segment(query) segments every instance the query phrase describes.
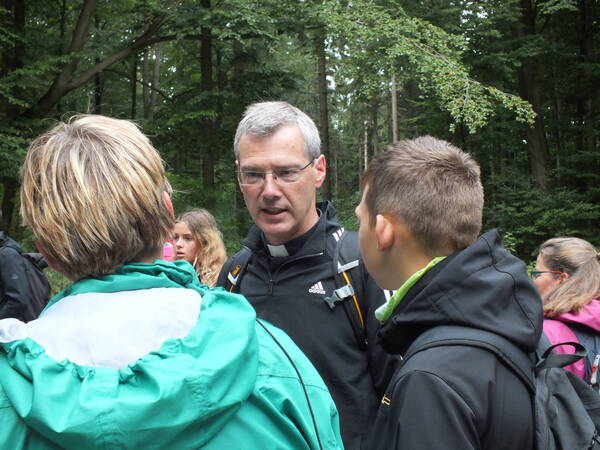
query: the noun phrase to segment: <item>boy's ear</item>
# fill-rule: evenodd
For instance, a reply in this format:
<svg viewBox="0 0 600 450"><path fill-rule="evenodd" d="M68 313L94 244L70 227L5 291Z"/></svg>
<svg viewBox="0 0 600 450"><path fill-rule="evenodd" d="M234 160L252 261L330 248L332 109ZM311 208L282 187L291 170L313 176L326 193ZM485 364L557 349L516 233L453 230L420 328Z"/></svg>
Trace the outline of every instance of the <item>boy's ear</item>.
<svg viewBox="0 0 600 450"><path fill-rule="evenodd" d="M385 251L392 247L394 243L395 239L395 232L394 228L393 223L387 215L383 214L378 214L376 217L375 232L375 236L377 243L377 249L380 251Z"/></svg>
<svg viewBox="0 0 600 450"><path fill-rule="evenodd" d="M174 219L174 210L170 195L166 192L162 192L163 201L164 203L172 218L173 217Z"/></svg>

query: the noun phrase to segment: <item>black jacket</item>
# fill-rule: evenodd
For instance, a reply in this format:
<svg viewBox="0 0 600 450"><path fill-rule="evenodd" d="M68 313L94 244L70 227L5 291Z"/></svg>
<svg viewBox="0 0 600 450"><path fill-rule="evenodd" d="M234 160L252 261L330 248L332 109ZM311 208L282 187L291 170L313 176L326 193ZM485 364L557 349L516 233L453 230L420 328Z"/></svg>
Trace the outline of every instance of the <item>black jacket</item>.
<svg viewBox="0 0 600 450"><path fill-rule="evenodd" d="M397 364L398 359L387 355L380 346L374 345L379 324L374 317L374 310L384 302L384 293L366 273L362 266L365 290L361 303L366 307L364 311L368 344L366 349L360 347L344 307L339 303L331 310L324 300L336 288L333 271L332 256L327 249L327 240L341 228L335 216L335 210L329 202L318 205L321 214L320 219L301 249L291 256L277 259L279 264L274 268L272 259L265 248L260 230L254 225L242 244L252 250L252 256L239 285L239 292L245 295L256 310L257 316L268 321L286 332L309 358L328 386L340 414L341 432L346 449L367 448L366 440L376 414L379 401ZM219 279L224 280L231 267L231 258L223 267Z"/></svg>
<svg viewBox="0 0 600 450"><path fill-rule="evenodd" d="M21 247L12 239L3 232L0 232L0 319L9 318L17 318L24 321L27 310L27 306L31 298L29 286L26 274L25 260L23 260Z"/></svg>
<svg viewBox="0 0 600 450"><path fill-rule="evenodd" d="M533 422L531 396L522 381L491 353L480 348L461 346L447 346L428 349L416 354L397 370L382 401L377 417L370 448L374 449L447 450L527 450L533 448ZM438 325L461 325L491 331L508 339L526 352L534 351L542 330L542 312L541 301L533 284L528 277L523 263L504 249L496 231L485 234L469 247L448 257L430 270L408 292L391 317L382 327L379 335L386 349L395 354L404 354L412 342L424 331Z"/></svg>

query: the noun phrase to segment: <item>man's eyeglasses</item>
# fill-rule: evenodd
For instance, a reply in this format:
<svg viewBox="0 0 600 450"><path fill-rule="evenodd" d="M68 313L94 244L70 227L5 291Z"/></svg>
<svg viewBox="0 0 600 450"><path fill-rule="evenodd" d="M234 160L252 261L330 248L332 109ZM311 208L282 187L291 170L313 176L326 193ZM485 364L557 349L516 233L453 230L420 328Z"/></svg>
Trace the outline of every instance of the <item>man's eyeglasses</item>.
<svg viewBox="0 0 600 450"><path fill-rule="evenodd" d="M543 273L560 274L564 273L563 272L554 270L544 271L537 271L533 270L528 272L531 278L535 280L536 279L540 277Z"/></svg>
<svg viewBox="0 0 600 450"><path fill-rule="evenodd" d="M239 183L244 186L255 186L255 187L263 185L267 174L272 174L273 178L277 183L290 184L299 181L301 172L310 166L314 162L314 158L308 164L301 168L292 168L280 169L268 172L252 171L238 171L236 172Z"/></svg>

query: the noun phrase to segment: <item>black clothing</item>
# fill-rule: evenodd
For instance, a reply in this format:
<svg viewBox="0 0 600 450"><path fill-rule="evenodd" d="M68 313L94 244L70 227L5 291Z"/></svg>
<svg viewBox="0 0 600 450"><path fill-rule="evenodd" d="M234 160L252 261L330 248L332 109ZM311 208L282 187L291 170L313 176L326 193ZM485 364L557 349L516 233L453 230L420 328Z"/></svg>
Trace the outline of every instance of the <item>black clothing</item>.
<svg viewBox="0 0 600 450"><path fill-rule="evenodd" d="M399 368L389 385L377 416L370 448L374 449L525 450L533 448L534 431L531 396L523 382L493 354L484 349L467 346L445 346L427 349L415 355ZM500 334L527 353L534 352L542 331L542 311L541 300L521 261L503 248L497 233L493 231L485 234L469 247L446 258L431 269L409 290L388 321L383 324L379 335L386 349L395 354L403 354L421 333L438 325L461 325Z"/></svg>
<svg viewBox="0 0 600 450"><path fill-rule="evenodd" d="M32 320L37 317L40 309L39 301L35 301L38 296L32 291L27 274L30 262L24 260L21 248L14 240L7 236L4 232L0 232L0 319L9 318L16 318L25 322ZM48 284L45 301L47 302L50 291Z"/></svg>
<svg viewBox="0 0 600 450"><path fill-rule="evenodd" d="M302 246L289 256L272 258L261 237L262 231L254 225L242 244L253 252L239 285L239 292L245 295L256 310L257 316L284 330L308 357L328 386L340 414L341 433L346 449L367 448L367 438L373 423L380 399L397 364L398 359L387 355L375 342L379 324L374 316L374 310L384 302L385 294L367 274L364 267L360 267L365 291L359 299L363 306L368 344L366 349L360 348L348 315L340 302L331 310L324 299L336 289L331 255L326 242L342 229L335 216L335 210L329 202L318 204L321 214L316 226L293 243L304 241ZM232 264L231 258L224 266L219 278L222 287Z"/></svg>

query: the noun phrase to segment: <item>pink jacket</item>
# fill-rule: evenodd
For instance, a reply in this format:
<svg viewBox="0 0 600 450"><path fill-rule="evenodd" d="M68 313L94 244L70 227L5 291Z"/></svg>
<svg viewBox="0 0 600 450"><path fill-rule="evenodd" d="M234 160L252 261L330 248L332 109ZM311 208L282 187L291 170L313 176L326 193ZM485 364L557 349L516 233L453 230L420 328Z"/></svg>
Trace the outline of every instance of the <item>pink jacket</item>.
<svg viewBox="0 0 600 450"><path fill-rule="evenodd" d="M567 313L554 317L544 319L543 328L544 332L552 344L563 342L579 342L576 336L567 325L569 323L576 323L584 325L600 333L600 297L597 297L584 306L578 314ZM565 369L574 373L579 377L584 378L584 359L565 367ZM569 346L556 347L556 353L572 353L573 349Z"/></svg>

